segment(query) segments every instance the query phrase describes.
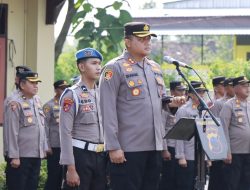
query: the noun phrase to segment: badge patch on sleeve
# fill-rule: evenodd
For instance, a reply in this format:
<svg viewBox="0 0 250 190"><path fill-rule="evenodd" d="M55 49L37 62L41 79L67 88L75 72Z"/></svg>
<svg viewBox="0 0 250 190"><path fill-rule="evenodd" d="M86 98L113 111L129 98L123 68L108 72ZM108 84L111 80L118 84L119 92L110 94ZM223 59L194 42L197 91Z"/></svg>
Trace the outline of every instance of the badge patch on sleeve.
<svg viewBox="0 0 250 190"><path fill-rule="evenodd" d="M69 98L65 98L63 101L63 110L66 112L68 112L70 109L73 103L73 100Z"/></svg>
<svg viewBox="0 0 250 190"><path fill-rule="evenodd" d="M110 69L106 69L104 75L105 80L110 80L113 76L113 71Z"/></svg>

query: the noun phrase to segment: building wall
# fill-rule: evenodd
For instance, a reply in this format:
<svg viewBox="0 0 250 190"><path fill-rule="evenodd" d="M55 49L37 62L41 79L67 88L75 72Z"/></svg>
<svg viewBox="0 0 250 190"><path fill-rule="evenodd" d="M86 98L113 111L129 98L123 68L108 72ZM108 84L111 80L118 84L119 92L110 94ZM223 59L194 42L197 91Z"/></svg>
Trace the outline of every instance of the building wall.
<svg viewBox="0 0 250 190"><path fill-rule="evenodd" d="M25 65L32 68L34 71L38 72L40 79L41 77L42 82L39 86L39 95L44 103L53 96L54 68L54 25L45 25L46 0L3 0L0 2L8 4L8 36L7 51L6 95L10 95L14 88L15 67L19 65ZM16 50L16 52L13 57L13 63L10 62L8 56L9 52L8 47L11 40L12 40ZM1 155L2 155L2 145L1 134L0 140L0 161L4 160ZM0 135L2 132L2 128L0 128Z"/></svg>
<svg viewBox="0 0 250 190"><path fill-rule="evenodd" d="M236 35L234 39L234 59L237 60L250 61L250 37L249 35L239 36Z"/></svg>

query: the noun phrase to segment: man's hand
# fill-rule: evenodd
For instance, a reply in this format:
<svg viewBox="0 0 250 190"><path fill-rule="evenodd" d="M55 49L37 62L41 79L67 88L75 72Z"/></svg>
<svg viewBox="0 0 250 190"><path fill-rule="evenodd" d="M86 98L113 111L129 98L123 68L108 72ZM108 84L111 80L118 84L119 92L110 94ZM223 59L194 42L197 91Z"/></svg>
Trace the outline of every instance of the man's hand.
<svg viewBox="0 0 250 190"><path fill-rule="evenodd" d="M184 96L176 96L178 97L174 97L171 99L171 103L168 104L169 107L179 107L186 103L186 97Z"/></svg>
<svg viewBox="0 0 250 190"><path fill-rule="evenodd" d="M179 159L178 162L181 167L187 167L187 163L186 159Z"/></svg>
<svg viewBox="0 0 250 190"><path fill-rule="evenodd" d="M228 154L227 158L224 160L224 163L227 164L231 164L232 162L232 154Z"/></svg>
<svg viewBox="0 0 250 190"><path fill-rule="evenodd" d="M126 162L126 157L125 159L124 153L123 151L119 149L120 150L110 150L109 152L109 156L112 164L113 163L119 164L125 162Z"/></svg>
<svg viewBox="0 0 250 190"><path fill-rule="evenodd" d="M167 150L163 150L162 152L162 156L165 161L167 161L171 160L171 155L169 151Z"/></svg>
<svg viewBox="0 0 250 190"><path fill-rule="evenodd" d="M80 185L80 179L76 171L75 166L71 165L68 165L67 169L66 178L67 184L71 187L76 187Z"/></svg>
<svg viewBox="0 0 250 190"><path fill-rule="evenodd" d="M18 158L13 158L10 163L11 167L16 168L18 168L20 165L20 159Z"/></svg>

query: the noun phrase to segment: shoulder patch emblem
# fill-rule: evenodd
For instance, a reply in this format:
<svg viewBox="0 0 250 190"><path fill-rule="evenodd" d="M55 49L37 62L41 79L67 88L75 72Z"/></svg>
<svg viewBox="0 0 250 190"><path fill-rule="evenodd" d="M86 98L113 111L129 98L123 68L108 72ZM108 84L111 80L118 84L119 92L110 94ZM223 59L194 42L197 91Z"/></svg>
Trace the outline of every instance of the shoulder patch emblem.
<svg viewBox="0 0 250 190"><path fill-rule="evenodd" d="M10 106L13 112L14 111L17 109L18 104L16 102L12 102L11 101Z"/></svg>
<svg viewBox="0 0 250 190"><path fill-rule="evenodd" d="M65 98L63 101L63 110L66 112L68 112L70 109L74 101L73 100L69 98Z"/></svg>
<svg viewBox="0 0 250 190"><path fill-rule="evenodd" d="M110 80L113 76L113 71L110 69L106 69L104 75L105 80Z"/></svg>

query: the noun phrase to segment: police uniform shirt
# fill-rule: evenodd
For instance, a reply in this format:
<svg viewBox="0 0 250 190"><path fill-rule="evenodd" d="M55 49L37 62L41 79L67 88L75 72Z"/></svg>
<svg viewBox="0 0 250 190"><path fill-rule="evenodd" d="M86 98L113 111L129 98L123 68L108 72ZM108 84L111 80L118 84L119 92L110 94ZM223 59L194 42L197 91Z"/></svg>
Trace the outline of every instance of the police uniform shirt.
<svg viewBox="0 0 250 190"><path fill-rule="evenodd" d="M172 129L176 122L176 116L171 113L167 111L163 110L162 112L162 116L163 124L165 127L165 134L166 134ZM174 148L176 143L174 139L166 139L167 143L168 148L169 147L173 147Z"/></svg>
<svg viewBox="0 0 250 190"><path fill-rule="evenodd" d="M61 97L60 104L60 117L59 126L61 146L61 154L60 163L63 165L69 165L74 164L74 160L72 142L72 138L89 142L96 143L103 143L103 131L101 123L101 118L99 109L99 93L97 88L92 90L87 89L84 83L81 81L69 88L73 89L77 97L77 99L74 98L73 91L68 88Z"/></svg>
<svg viewBox="0 0 250 190"><path fill-rule="evenodd" d="M133 61L129 53L126 50L121 56L109 62L106 67L101 76L100 83L100 100L103 119L105 142L105 150L116 150L121 149L126 152L158 150L167 150L166 143L165 145L163 139L165 132L162 122L161 112L162 110L162 96L165 96L165 87L161 70L158 64L146 58L144 58L142 62L137 62Z"/></svg>
<svg viewBox="0 0 250 190"><path fill-rule="evenodd" d="M194 160L194 137L192 137L191 140L188 141L184 140L176 140L176 145L175 149L176 153L175 157L178 159ZM187 103L179 108L176 114L176 121L184 117L191 118L198 118L199 116L199 114L196 106L193 105L193 103L192 99L189 99Z"/></svg>
<svg viewBox="0 0 250 190"><path fill-rule="evenodd" d="M42 109L41 102L38 96L35 96L31 99L27 99L20 93L14 96L9 100L5 117L7 128L6 127L7 132L8 146L8 157L11 158L30 157L41 158L45 157L45 153L48 149L45 130L45 116Z"/></svg>
<svg viewBox="0 0 250 190"><path fill-rule="evenodd" d="M47 129L47 134L49 147L51 147L55 148L60 147L59 127L59 99L54 97L55 98L53 98L45 104L44 103L43 110L44 112L46 117L45 121Z"/></svg>
<svg viewBox="0 0 250 190"><path fill-rule="evenodd" d="M226 102L222 109L220 113L221 123L224 129L225 134L227 141L230 146L229 148L229 152L236 154L246 153L250 153L250 120L249 122L250 116L250 102L248 101L244 101L244 102L237 99L237 97L234 97Z"/></svg>
<svg viewBox="0 0 250 190"><path fill-rule="evenodd" d="M8 136L6 127L7 127L6 119L5 119L7 116L6 117L4 113L3 121L3 146L4 152L3 150L4 155L7 155L8 149ZM11 95L7 97L4 101L4 112L5 114L7 112L9 101L19 94L20 91L18 90L14 90L11 94Z"/></svg>
<svg viewBox="0 0 250 190"><path fill-rule="evenodd" d="M230 99L232 97L229 97L225 96L225 97L215 100L214 105L211 109L211 111L214 115L215 117L219 117L220 113L221 110L226 101Z"/></svg>

